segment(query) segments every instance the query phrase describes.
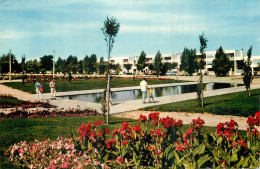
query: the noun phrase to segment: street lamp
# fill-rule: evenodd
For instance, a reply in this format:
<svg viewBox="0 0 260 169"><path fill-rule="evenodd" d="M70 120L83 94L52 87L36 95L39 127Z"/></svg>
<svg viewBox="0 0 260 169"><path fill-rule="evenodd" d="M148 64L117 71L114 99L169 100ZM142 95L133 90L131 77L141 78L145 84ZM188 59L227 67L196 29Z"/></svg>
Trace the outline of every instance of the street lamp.
<svg viewBox="0 0 260 169"><path fill-rule="evenodd" d="M9 57L9 81L11 81L11 50L10 48Z"/></svg>
<svg viewBox="0 0 260 169"><path fill-rule="evenodd" d="M54 79L55 71L55 50L53 50L54 55L53 58L53 77Z"/></svg>

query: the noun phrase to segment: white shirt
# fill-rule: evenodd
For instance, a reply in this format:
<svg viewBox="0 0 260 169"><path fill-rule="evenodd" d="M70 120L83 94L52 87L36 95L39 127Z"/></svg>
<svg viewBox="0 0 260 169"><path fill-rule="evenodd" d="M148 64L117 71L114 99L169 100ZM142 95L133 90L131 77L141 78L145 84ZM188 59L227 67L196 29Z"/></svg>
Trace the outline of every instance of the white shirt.
<svg viewBox="0 0 260 169"><path fill-rule="evenodd" d="M144 92L147 90L147 82L144 80L140 82L141 91Z"/></svg>
<svg viewBox="0 0 260 169"><path fill-rule="evenodd" d="M50 88L55 88L56 84L55 86L55 82L51 81L50 84Z"/></svg>

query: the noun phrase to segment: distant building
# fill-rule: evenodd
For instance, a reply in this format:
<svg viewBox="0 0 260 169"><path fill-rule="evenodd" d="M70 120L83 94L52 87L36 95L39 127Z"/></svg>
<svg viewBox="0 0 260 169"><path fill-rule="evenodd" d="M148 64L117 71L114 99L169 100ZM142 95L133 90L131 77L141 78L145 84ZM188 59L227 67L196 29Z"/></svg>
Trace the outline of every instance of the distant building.
<svg viewBox="0 0 260 169"><path fill-rule="evenodd" d="M110 63L115 64L120 64L122 69L121 73L119 74L124 74L128 73L132 74L140 73L137 69L138 56L125 56L123 57L114 57L110 59ZM237 66L243 59L247 60L247 54L242 51L244 50L224 50L224 51L230 60L231 61L232 61L234 66L232 68L229 73L229 75L240 75L244 72L243 71L242 69L238 69ZM216 52L217 51L207 51L205 52L206 56L205 60L206 64L205 69L202 71L210 75L215 75L215 74L212 68L212 63L215 58ZM181 63L181 53L177 53L179 54L162 54L162 62L165 63L177 63L177 67L178 69ZM260 56L252 56L251 61L252 59L252 73L256 75L256 74L260 74ZM146 64L152 64L154 61L155 55L148 55L146 56L147 60ZM126 64L131 64L132 66L129 71L129 73L125 67ZM150 73L148 66L144 68L144 73ZM199 51L198 53L197 51L197 55L200 55Z"/></svg>

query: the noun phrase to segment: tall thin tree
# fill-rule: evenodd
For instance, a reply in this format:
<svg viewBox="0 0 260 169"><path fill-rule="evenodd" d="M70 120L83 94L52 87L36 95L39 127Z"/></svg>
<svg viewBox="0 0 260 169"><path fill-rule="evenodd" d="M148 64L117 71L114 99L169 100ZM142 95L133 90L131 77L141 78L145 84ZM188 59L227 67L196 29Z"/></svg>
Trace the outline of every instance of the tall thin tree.
<svg viewBox="0 0 260 169"><path fill-rule="evenodd" d="M107 81L106 85L107 95L106 93L107 101L107 124L109 124L109 118L110 108L109 104L110 92L110 74L109 61L111 57L111 53L115 39L120 28L120 24L116 18L112 17L107 17L105 21L104 22L103 28L100 30L102 30L105 37L105 40L107 44L108 54L107 71Z"/></svg>
<svg viewBox="0 0 260 169"><path fill-rule="evenodd" d="M206 57L205 50L207 47L207 41L208 41L205 37L203 32L202 35L199 36L200 44L200 54L198 57L199 64L198 62L199 69L199 73L200 79L199 77L199 82L197 90L197 97L199 106L203 107L204 102L203 97L204 97L203 92L203 77L202 68L203 70L205 66L205 62L204 60Z"/></svg>
<svg viewBox="0 0 260 169"><path fill-rule="evenodd" d="M252 50L253 46L250 46L249 50L247 52L247 59L248 60L244 61L244 74L245 74L243 78L243 79L245 86L245 87L247 91L247 96L248 96L252 95L250 93L251 83L253 79L252 73L251 62L252 64L251 59Z"/></svg>

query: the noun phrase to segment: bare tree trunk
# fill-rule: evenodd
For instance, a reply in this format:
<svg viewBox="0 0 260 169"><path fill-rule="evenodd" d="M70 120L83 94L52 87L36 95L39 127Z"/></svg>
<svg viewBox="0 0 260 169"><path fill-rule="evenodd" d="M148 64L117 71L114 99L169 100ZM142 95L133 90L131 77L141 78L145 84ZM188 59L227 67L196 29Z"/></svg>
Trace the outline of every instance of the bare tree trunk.
<svg viewBox="0 0 260 169"><path fill-rule="evenodd" d="M201 106L202 108L204 104L203 102L204 98L203 100L204 96L203 85L203 76L201 71Z"/></svg>
<svg viewBox="0 0 260 169"><path fill-rule="evenodd" d="M110 74L108 71L108 76L107 91L107 126L109 124L109 120L110 108L109 99L110 101Z"/></svg>

